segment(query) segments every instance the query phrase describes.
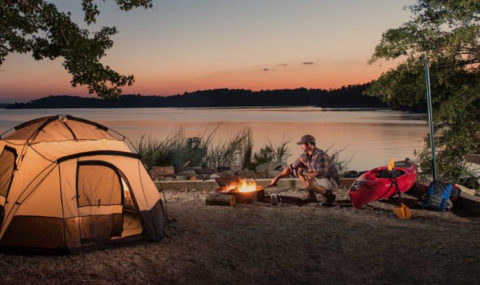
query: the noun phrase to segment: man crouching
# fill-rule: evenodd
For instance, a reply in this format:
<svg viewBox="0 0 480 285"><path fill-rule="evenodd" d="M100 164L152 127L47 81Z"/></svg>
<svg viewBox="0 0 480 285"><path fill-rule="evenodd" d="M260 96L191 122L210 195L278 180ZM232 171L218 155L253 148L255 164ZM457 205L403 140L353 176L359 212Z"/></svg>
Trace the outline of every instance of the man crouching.
<svg viewBox="0 0 480 285"><path fill-rule="evenodd" d="M310 135L304 135L297 144L301 145L303 152L295 162L291 164L275 177L271 180L271 185L275 186L278 180L291 174L296 173L305 186L307 192L307 197L309 200L316 201L315 193L322 194L324 197L322 205L329 206L333 203L336 197L333 193L340 183L337 169L327 154L322 150L315 147L315 138Z"/></svg>

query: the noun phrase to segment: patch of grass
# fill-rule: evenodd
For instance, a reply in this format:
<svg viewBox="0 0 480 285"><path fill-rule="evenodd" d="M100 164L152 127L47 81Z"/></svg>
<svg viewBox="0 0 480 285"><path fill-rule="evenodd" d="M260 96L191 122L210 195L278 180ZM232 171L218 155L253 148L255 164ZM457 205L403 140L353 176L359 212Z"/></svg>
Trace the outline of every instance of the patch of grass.
<svg viewBox="0 0 480 285"><path fill-rule="evenodd" d="M253 146L252 132L250 128L247 127L234 135L226 142L224 142L210 148L206 157L206 164L208 167L215 168L222 166L226 166L231 167L235 165L242 165L246 164L245 157L246 157L245 153L250 151ZM247 146L250 150L246 151Z"/></svg>
<svg viewBox="0 0 480 285"><path fill-rule="evenodd" d="M247 131L247 135L245 139L243 148L242 167L243 169L247 168L248 169L254 169L254 166L252 162L253 148L254 144L253 139L253 134L251 128L247 128L246 131Z"/></svg>
<svg viewBox="0 0 480 285"><path fill-rule="evenodd" d="M178 168L187 165L196 165L200 166L205 165L208 146L213 138L217 128L207 134L207 131L196 137L186 138L182 128L176 129L173 134L162 139L154 139L150 137L142 136L136 144L137 149L142 158L142 160L149 170L152 166L163 166L172 165Z"/></svg>
<svg viewBox="0 0 480 285"><path fill-rule="evenodd" d="M271 163L276 165L280 164L282 165L286 165L287 158L292 154L288 150L287 146L290 141L283 139L277 147L273 145L269 139L269 144L261 148L258 152L254 154L254 164L257 165L268 163Z"/></svg>
<svg viewBox="0 0 480 285"><path fill-rule="evenodd" d="M348 146L338 149L333 149L334 145L331 145L325 149L325 151L332 161L336 167L338 172L340 173L347 169L348 164L352 161L353 157L353 154L350 158L346 159L342 157L341 158L341 154Z"/></svg>
<svg viewBox="0 0 480 285"><path fill-rule="evenodd" d="M145 165L150 169L154 166L169 166L173 165L177 169L183 166L197 166L206 167L214 169L218 167L225 167L245 169L245 168L254 170L258 165L269 164L273 167L279 165L286 166L288 157L292 155L287 147L290 140L283 139L278 145L273 145L271 140L257 152L253 153L254 143L252 128L248 127L236 132L226 141L214 145L212 141L219 126L210 131L206 130L197 136L193 137L186 137L182 128L177 129L170 135L162 139L156 139L143 135L136 144L136 148L141 156ZM339 149L333 149L333 145L325 150L336 166L339 172L344 171L353 156L349 159L340 158L341 154L346 147Z"/></svg>

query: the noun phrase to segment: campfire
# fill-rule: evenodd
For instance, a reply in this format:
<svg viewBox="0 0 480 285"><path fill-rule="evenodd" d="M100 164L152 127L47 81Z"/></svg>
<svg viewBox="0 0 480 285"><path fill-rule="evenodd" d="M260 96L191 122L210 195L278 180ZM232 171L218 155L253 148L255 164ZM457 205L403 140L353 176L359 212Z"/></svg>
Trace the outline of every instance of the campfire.
<svg viewBox="0 0 480 285"><path fill-rule="evenodd" d="M229 193L245 193L259 191L263 190L263 187L257 185L255 180L237 179L235 181L231 181L230 183L223 187L218 188L216 192Z"/></svg>
<svg viewBox="0 0 480 285"><path fill-rule="evenodd" d="M209 196L206 200L207 204L218 205L227 205L234 206L238 202L242 203L263 202L265 199L265 192L263 187L258 185L254 179L245 179L237 177L223 177L219 178L216 178L216 181L219 186L215 191L215 193Z"/></svg>

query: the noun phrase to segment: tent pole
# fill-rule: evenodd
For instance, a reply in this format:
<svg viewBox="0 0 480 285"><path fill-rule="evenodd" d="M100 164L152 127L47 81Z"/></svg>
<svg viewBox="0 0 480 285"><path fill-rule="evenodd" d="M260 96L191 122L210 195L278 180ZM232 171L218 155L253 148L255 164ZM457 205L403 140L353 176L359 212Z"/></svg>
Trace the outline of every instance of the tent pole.
<svg viewBox="0 0 480 285"><path fill-rule="evenodd" d="M430 86L430 82L429 63L427 58L423 55L422 54L421 58L424 62L425 67L426 87L427 104L428 116L429 132L431 151L432 149L432 162L433 180L436 181L437 179L437 173L436 156L435 151L434 132L433 123L432 108L431 91Z"/></svg>

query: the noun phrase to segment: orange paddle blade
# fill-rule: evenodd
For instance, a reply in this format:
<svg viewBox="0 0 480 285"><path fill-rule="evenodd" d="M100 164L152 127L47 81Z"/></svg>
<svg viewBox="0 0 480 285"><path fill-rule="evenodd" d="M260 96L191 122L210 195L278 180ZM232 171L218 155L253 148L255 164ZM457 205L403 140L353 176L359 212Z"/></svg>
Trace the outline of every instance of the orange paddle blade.
<svg viewBox="0 0 480 285"><path fill-rule="evenodd" d="M399 219L410 219L412 216L411 210L405 204L401 203L401 206L397 207L396 206L394 210L396 215Z"/></svg>
<svg viewBox="0 0 480 285"><path fill-rule="evenodd" d="M391 171L394 169L394 158L391 158L391 159L388 165L388 170Z"/></svg>

